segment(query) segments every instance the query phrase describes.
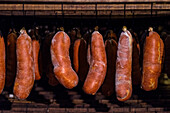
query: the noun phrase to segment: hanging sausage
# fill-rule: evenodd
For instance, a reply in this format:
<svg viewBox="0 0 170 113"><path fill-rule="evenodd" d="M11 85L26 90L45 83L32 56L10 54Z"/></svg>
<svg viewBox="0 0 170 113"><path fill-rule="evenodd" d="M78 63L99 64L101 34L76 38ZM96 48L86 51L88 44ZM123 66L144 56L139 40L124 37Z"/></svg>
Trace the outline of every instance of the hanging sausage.
<svg viewBox="0 0 170 113"><path fill-rule="evenodd" d="M39 59L39 54L40 46L38 38L35 34L35 30L33 29L30 30L30 35L32 39L32 44L33 48L32 46L33 52L34 66L35 76L35 80L40 80L41 76L40 75L39 68L39 64L38 59L39 61L38 57Z"/></svg>
<svg viewBox="0 0 170 113"><path fill-rule="evenodd" d="M70 39L68 35L63 31L60 31L56 33L52 40L51 47L51 57L54 68L55 77L56 77L61 84L65 87L69 89L71 89L77 85L78 83L78 77L76 73L72 68L71 65L71 61L69 55Z"/></svg>
<svg viewBox="0 0 170 113"><path fill-rule="evenodd" d="M116 91L117 99L120 101L124 101L130 98L132 93L132 82L131 78L132 62L132 36L130 32L128 31L126 27L123 27L123 31L120 36L118 44L117 58L116 63L116 82L115 80L116 84Z"/></svg>
<svg viewBox="0 0 170 113"><path fill-rule="evenodd" d="M53 71L54 67L52 63L51 55L50 51L51 43L52 39L55 34L53 33L47 32L46 30L45 40L44 38L42 52L43 56L42 54L43 60L43 66L44 74L45 72L47 79L48 77L48 81L49 85L54 86L58 85L59 83L55 76L54 72Z"/></svg>
<svg viewBox="0 0 170 113"><path fill-rule="evenodd" d="M143 68L142 85L142 89L146 90L147 91L155 90L157 88L158 82L158 78L160 75L161 71L162 55L163 57L164 46L163 42L158 33L154 32L153 29L154 28L149 28L149 36L146 37L144 48L143 61Z"/></svg>
<svg viewBox="0 0 170 113"><path fill-rule="evenodd" d="M6 71L6 84L4 84L8 87L12 86L14 83L16 75L16 69L17 65L16 56L16 45L17 35L15 31L16 30L12 30L11 28L11 32L8 34L7 39L7 48L6 52L7 50L6 57L6 66L7 64Z"/></svg>
<svg viewBox="0 0 170 113"><path fill-rule="evenodd" d="M133 42L132 46L133 44L132 48L133 46L132 51L132 84L135 85L140 85L141 83L142 74L140 68L139 59L140 49L138 41L137 34L135 32L131 31L132 37L132 42Z"/></svg>
<svg viewBox="0 0 170 113"><path fill-rule="evenodd" d="M79 77L79 79L83 82L84 82L86 75L87 75L89 66L87 62L87 56L86 58L87 52L87 46L86 41L82 38L78 39L77 39L74 44L73 51L73 62L74 68Z"/></svg>
<svg viewBox="0 0 170 113"><path fill-rule="evenodd" d="M0 30L0 56L1 54L0 59L0 94L1 94L4 88L5 82L5 46L4 39Z"/></svg>
<svg viewBox="0 0 170 113"><path fill-rule="evenodd" d="M17 40L16 46L17 62L17 72L15 80L14 88L13 91L15 95L16 96L20 99L26 99L29 95L34 84L35 77L34 68L33 54L32 45L32 41L30 37L23 28L22 30L21 28L21 33Z"/></svg>
<svg viewBox="0 0 170 113"><path fill-rule="evenodd" d="M84 84L83 89L85 93L95 95L95 94L98 90L102 84L104 80L106 75L107 63L105 48L103 38L101 34L97 31L94 31L92 34L91 42L90 47L91 59L89 63L90 63L90 66L88 74Z"/></svg>
<svg viewBox="0 0 170 113"><path fill-rule="evenodd" d="M113 38L117 36L112 34L113 32L111 29L106 36L105 47L107 59L107 68L106 77L103 84L101 88L102 89L102 93L106 96L111 96L115 91L115 78L116 66L117 50L117 44L116 39L118 38Z"/></svg>

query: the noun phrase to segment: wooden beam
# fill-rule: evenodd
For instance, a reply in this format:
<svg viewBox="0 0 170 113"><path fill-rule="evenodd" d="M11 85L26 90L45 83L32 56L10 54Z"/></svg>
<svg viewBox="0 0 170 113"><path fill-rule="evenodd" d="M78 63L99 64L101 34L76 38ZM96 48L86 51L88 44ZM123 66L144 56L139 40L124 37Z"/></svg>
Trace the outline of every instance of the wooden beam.
<svg viewBox="0 0 170 113"><path fill-rule="evenodd" d="M46 11L51 10L62 10L62 4L24 4L24 10L42 10ZM63 4L63 10L82 10L84 11L95 10L95 4ZM124 4L98 4L97 6L97 10L124 10ZM150 10L151 8L151 4L126 4L126 10ZM0 4L0 10L23 10L23 4ZM153 9L156 10L166 10L170 9L170 4L153 4Z"/></svg>
<svg viewBox="0 0 170 113"><path fill-rule="evenodd" d="M117 3L126 2L170 2L169 0L1 0L1 2L71 2L69 3L78 2L84 2L82 3L89 2L93 3L100 2L104 3L107 2L119 2Z"/></svg>

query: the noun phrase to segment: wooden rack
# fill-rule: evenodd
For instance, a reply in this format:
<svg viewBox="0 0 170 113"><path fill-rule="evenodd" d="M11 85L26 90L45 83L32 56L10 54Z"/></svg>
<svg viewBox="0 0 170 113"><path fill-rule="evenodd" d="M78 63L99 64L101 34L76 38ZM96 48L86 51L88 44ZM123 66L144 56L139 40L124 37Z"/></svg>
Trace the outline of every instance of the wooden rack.
<svg viewBox="0 0 170 113"><path fill-rule="evenodd" d="M134 16L151 16L149 15L156 16L165 16L170 15L170 0L119 0L92 0L94 1L88 0L39 0L1 0L0 3L0 15L10 16L13 15L20 16L45 15L50 15L54 16L58 15L73 16L80 16L82 15L87 16L91 15L92 16L120 16L126 15L127 17Z"/></svg>

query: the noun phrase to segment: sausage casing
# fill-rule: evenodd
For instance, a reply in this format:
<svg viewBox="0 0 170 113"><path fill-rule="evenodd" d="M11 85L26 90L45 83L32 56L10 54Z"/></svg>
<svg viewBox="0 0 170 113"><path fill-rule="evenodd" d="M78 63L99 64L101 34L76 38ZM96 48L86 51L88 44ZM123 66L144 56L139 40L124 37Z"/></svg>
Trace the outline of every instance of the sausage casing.
<svg viewBox="0 0 170 113"><path fill-rule="evenodd" d="M71 64L70 58L69 55L70 39L68 35L64 32L62 31L60 31L56 33L52 40L51 47L51 54L52 62L54 66L54 70L55 76L62 85L67 88L70 89L74 87L78 84L78 77L75 71L72 69Z"/></svg>
<svg viewBox="0 0 170 113"><path fill-rule="evenodd" d="M83 87L83 89L85 93L94 95L98 90L102 84L105 78L106 74L107 65L107 61L105 49L103 38L101 34L97 31L96 31L94 32L93 32L91 40L91 58L89 71Z"/></svg>
<svg viewBox="0 0 170 113"><path fill-rule="evenodd" d="M77 39L74 44L73 55L73 62L74 68L78 75L80 80L83 82L84 82L87 74L88 73L89 65L87 61L87 56L86 58L87 54L87 45L86 41L82 38L81 39Z"/></svg>
<svg viewBox="0 0 170 113"><path fill-rule="evenodd" d="M137 47L137 43L135 38L133 38L133 42L132 57L132 84L135 85L140 85L141 83L142 74L140 70L139 57L139 50L141 50Z"/></svg>
<svg viewBox="0 0 170 113"><path fill-rule="evenodd" d="M130 98L132 93L132 88L131 73L132 65L131 67L132 63L132 36L128 30L127 30L123 32L122 32L119 39L118 46L117 56L116 65L116 80L115 78L116 86L116 91L117 99L120 101L124 101Z"/></svg>
<svg viewBox="0 0 170 113"><path fill-rule="evenodd" d="M6 59L6 66L7 64L6 69L6 81L5 85L8 87L12 86L14 83L16 75L17 62L16 53L16 47L17 35L15 33L11 32L12 33L8 34L7 39L7 44L6 53L7 51L6 56L7 61Z"/></svg>
<svg viewBox="0 0 170 113"><path fill-rule="evenodd" d="M33 54L32 45L32 41L30 37L28 35L25 30L21 30L21 33L17 40L16 48L17 58L17 72L15 80L14 87L13 91L15 95L16 96L20 99L26 99L29 95L33 86L35 78L34 67Z"/></svg>
<svg viewBox="0 0 170 113"><path fill-rule="evenodd" d="M153 31L151 31L150 33L149 31L149 36L146 37L144 48L143 61L143 67L142 84L142 89L144 89L146 91L155 90L157 88L158 82L158 77L160 76L161 70L161 66L163 53L164 45L158 34L159 33L157 33Z"/></svg>
<svg viewBox="0 0 170 113"><path fill-rule="evenodd" d="M0 59L0 94L1 94L4 88L5 82L5 45L3 35L2 37L0 33L0 56L1 54Z"/></svg>
<svg viewBox="0 0 170 113"><path fill-rule="evenodd" d="M113 39L108 39L105 41L105 45L107 60L107 68L106 77L103 84L101 90L102 88L102 93L106 96L111 96L115 91L115 78L116 66L117 50L117 42Z"/></svg>
<svg viewBox="0 0 170 113"><path fill-rule="evenodd" d="M39 55L40 45L38 40L33 40L32 42L33 48L32 46L33 50L33 55L34 61L35 75L35 80L40 80L41 77L39 71L39 64L38 59Z"/></svg>

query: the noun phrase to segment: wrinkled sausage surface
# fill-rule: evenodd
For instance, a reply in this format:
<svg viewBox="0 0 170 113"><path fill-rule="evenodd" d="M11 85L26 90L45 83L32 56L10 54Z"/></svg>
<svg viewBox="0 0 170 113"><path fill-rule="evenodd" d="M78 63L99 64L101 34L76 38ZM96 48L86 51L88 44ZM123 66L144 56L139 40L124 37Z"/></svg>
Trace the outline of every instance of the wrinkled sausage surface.
<svg viewBox="0 0 170 113"><path fill-rule="evenodd" d="M147 90L145 91L155 90L157 88L158 82L158 77L160 76L161 70L161 66L163 53L164 45L162 39L160 39L160 37L157 32L152 31L150 33L149 31L149 36L146 37L144 48L143 61L143 67L142 84L142 89Z"/></svg>
<svg viewBox="0 0 170 113"><path fill-rule="evenodd" d="M17 40L16 50L17 56L17 72L15 80L14 88L13 91L15 95L16 96L20 99L26 99L29 95L33 86L35 78L34 67L33 54L32 45L32 41L30 37L27 34L25 30L23 30Z"/></svg>
<svg viewBox="0 0 170 113"><path fill-rule="evenodd" d="M132 88L131 73L132 65L131 67L132 63L132 37L129 31L127 30L123 32L122 32L120 36L120 38L118 44L117 58L116 63L116 80L115 78L116 86L116 91L117 99L120 101L124 101L130 98L132 93Z"/></svg>
<svg viewBox="0 0 170 113"><path fill-rule="evenodd" d="M70 89L74 87L78 84L78 77L75 71L72 69L71 64L70 58L69 55L70 39L68 35L64 32L62 31L60 31L56 33L52 40L51 47L51 52L52 64L53 62L55 76L62 85L67 88Z"/></svg>
<svg viewBox="0 0 170 113"><path fill-rule="evenodd" d="M83 87L83 89L85 93L94 95L98 90L102 84L105 78L106 74L107 65L107 61L105 49L103 38L101 34L97 31L94 31L92 35L90 48L91 50L91 58L89 71Z"/></svg>

